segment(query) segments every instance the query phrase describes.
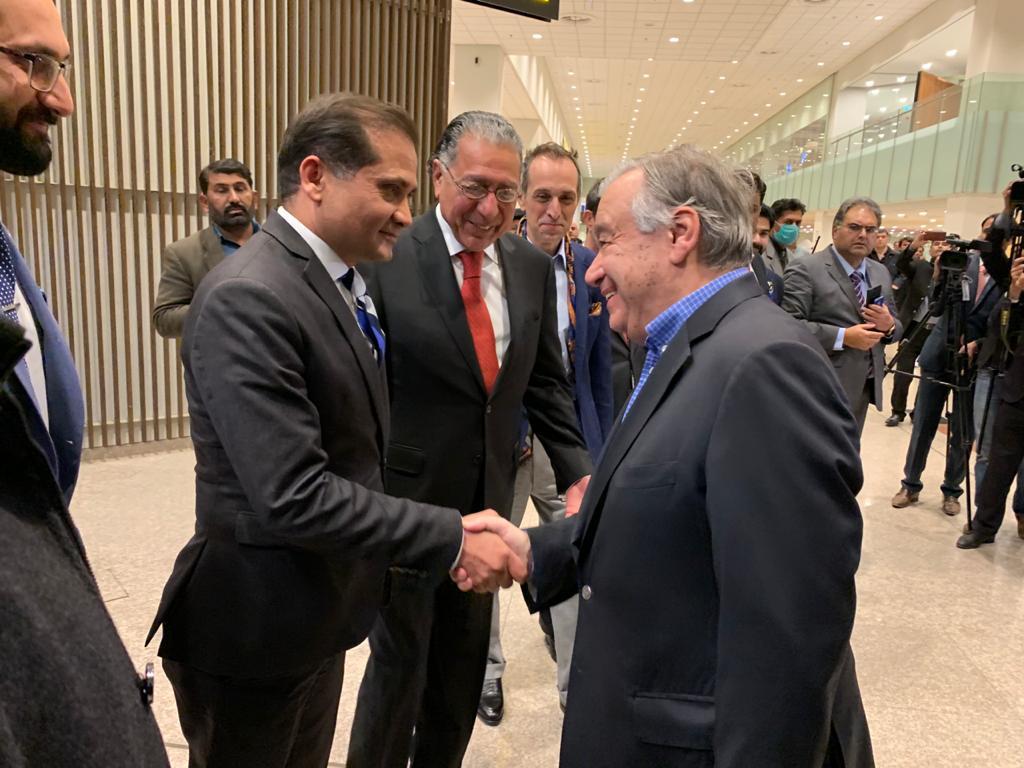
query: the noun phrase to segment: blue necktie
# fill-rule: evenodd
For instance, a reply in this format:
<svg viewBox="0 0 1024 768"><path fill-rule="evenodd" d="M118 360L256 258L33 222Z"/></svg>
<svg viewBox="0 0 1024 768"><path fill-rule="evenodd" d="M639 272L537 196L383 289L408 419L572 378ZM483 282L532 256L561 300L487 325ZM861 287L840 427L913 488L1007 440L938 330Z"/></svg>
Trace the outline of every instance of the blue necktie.
<svg viewBox="0 0 1024 768"><path fill-rule="evenodd" d="M0 303L4 316L12 322L20 324L15 299L16 280L13 263L12 250L9 238L5 228L0 227Z"/></svg>
<svg viewBox="0 0 1024 768"><path fill-rule="evenodd" d="M379 365L383 363L386 346L385 337L377 317L364 295L356 296L353 291L355 268L351 268L339 278L340 282L353 296L356 308L356 319L364 335L369 342Z"/></svg>
<svg viewBox="0 0 1024 768"><path fill-rule="evenodd" d="M850 277L860 308L863 309L866 304L865 277L860 272L856 270L850 273Z"/></svg>

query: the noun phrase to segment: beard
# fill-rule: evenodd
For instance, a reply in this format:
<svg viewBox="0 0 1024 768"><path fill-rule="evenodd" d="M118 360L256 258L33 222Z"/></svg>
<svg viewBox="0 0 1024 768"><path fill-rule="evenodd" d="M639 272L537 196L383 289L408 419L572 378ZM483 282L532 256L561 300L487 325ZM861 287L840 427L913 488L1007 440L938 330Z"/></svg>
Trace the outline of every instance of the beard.
<svg viewBox="0 0 1024 768"><path fill-rule="evenodd" d="M58 117L55 113L38 105L20 109L11 124L0 123L0 170L19 176L33 176L43 173L50 165L52 158L52 148L48 135L39 135L28 127L30 123L46 123L50 125L56 124Z"/></svg>
<svg viewBox="0 0 1024 768"><path fill-rule="evenodd" d="M242 226L249 223L253 218L253 211L242 205L232 205L221 211L215 211L211 206L210 211L210 215L212 222L221 228L227 228L231 229Z"/></svg>

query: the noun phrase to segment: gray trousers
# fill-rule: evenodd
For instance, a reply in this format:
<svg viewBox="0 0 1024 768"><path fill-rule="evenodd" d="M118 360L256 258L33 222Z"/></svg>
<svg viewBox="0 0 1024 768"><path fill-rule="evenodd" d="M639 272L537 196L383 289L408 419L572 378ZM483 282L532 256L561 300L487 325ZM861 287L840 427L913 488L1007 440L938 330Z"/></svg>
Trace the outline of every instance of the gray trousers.
<svg viewBox="0 0 1024 768"><path fill-rule="evenodd" d="M565 500L557 494L555 480L550 461L540 442L533 440L533 455L519 466L516 480L515 493L510 519L517 526L521 524L528 499L532 499L542 525L565 517ZM561 703L565 705L575 635L578 607L578 596L550 608L557 659L557 670L556 683ZM500 631L499 594L495 594L491 622L491 631L485 680L501 679L506 663L501 646Z"/></svg>

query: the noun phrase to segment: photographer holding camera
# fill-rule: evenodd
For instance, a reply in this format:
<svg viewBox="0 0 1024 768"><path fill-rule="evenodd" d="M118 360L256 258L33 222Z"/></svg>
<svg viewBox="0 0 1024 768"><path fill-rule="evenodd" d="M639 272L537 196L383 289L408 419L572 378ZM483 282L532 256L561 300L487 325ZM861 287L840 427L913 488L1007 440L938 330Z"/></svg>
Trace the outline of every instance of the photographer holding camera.
<svg viewBox="0 0 1024 768"><path fill-rule="evenodd" d="M1019 475L1024 459L1024 354L1016 354L1021 340L1024 312L1020 299L1024 286L1024 256L1020 252L1021 231L1019 224L1024 215L1024 180L1009 185L1004 192L1006 210L993 224L989 238L995 247L992 259L987 263L993 281L1006 289L1006 297L999 302L990 317L989 332L979 356L980 361L991 362L987 380L991 382L991 395L987 391L988 409L983 419L976 476L978 487L976 495L977 513L972 526L956 541L960 549L973 549L993 541L1003 519L1007 496L1015 477ZM1008 275L1000 244L1012 234L1016 246L1011 254L1013 258ZM1014 512L1024 511L1019 483L1014 501ZM1024 539L1024 519L1018 514L1018 535ZM1001 357L1004 352L1008 355L1003 374L999 374ZM976 406L984 407L984 400L979 396Z"/></svg>
<svg viewBox="0 0 1024 768"><path fill-rule="evenodd" d="M934 262L934 285L930 301L936 324L922 348L919 358L921 372L913 418L913 430L908 448L901 487L891 501L893 508L904 508L917 502L923 486L921 478L949 390L953 393L944 479L941 488L943 494L942 511L951 517L960 513L961 484L966 473L965 441L971 428L972 393L962 388L970 377L957 376L957 368L964 369L962 354L970 355L977 346L971 344L984 336L987 318L998 300L1000 292L992 280L988 280L977 251L967 257L945 244ZM950 236L949 241L957 241L956 236Z"/></svg>

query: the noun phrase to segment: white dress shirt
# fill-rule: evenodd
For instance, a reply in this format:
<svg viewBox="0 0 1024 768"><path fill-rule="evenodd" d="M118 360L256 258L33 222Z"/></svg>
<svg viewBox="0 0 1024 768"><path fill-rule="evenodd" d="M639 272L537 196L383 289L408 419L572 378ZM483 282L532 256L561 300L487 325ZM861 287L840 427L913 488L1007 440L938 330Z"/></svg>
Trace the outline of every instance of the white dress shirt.
<svg viewBox="0 0 1024 768"><path fill-rule="evenodd" d="M485 249L481 272L481 292L490 317L494 332L497 359L501 367L510 342L510 324L505 291L499 257L496 247L493 243ZM438 204L435 208L435 213L449 252L456 280L461 290L463 279L463 265L457 254L467 250L457 239L452 229L442 215Z"/></svg>
<svg viewBox="0 0 1024 768"><path fill-rule="evenodd" d="M340 280L351 268L330 246L283 207L278 207L277 212L299 235L311 248L328 273L352 314L356 318L356 298L362 298L367 312L376 315L372 300L367 293L365 281L356 269L351 293L344 287Z"/></svg>
<svg viewBox="0 0 1024 768"><path fill-rule="evenodd" d="M25 357L36 406L45 426L49 430L48 409L44 362L36 324L30 307L16 280L15 287L14 301L17 306L18 320L24 330L26 340L32 344Z"/></svg>
<svg viewBox="0 0 1024 768"><path fill-rule="evenodd" d="M561 238L557 252L551 257L553 261L556 290L556 309L559 335L563 364L567 374L570 370L570 363L567 344L570 330L569 307L569 293L567 263L565 251L565 238ZM526 239L532 243L527 235Z"/></svg>

